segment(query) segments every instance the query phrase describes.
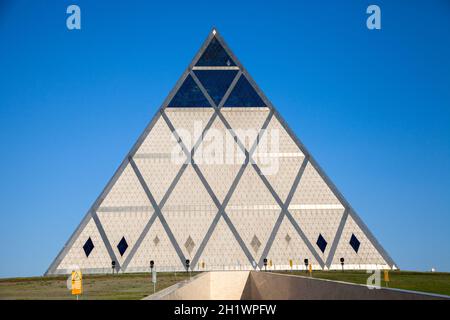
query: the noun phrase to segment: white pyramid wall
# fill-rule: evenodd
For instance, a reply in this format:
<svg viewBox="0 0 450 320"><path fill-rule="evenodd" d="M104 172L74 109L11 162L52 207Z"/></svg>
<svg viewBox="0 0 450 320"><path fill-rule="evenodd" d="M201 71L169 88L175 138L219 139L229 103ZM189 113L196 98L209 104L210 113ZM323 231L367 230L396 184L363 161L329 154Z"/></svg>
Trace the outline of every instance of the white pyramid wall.
<svg viewBox="0 0 450 320"><path fill-rule="evenodd" d="M210 108L191 108L185 109L178 108L174 109L168 109L166 113L168 117L182 139L189 151L197 141L201 135L203 130L207 124L208 121L213 113L213 110Z"/></svg>
<svg viewBox="0 0 450 320"><path fill-rule="evenodd" d="M184 270L186 258L190 260L192 269L207 270L261 269L264 257L272 261L272 270L291 269L288 261L293 260L293 269L304 269L304 259L308 259L314 269L341 269L340 258L345 258L345 269L393 268L394 263L346 201L333 185L255 84L247 72L228 48L218 33L213 31L156 115L122 163L119 169L90 209L87 215L49 268L47 274L68 273L74 264L89 273L111 272L111 261L116 261L118 272L140 272L149 270L149 263L152 259L159 271ZM93 244L91 250L83 250L90 238ZM192 162L190 153L194 145L196 148ZM127 242L125 246L118 246L122 239Z"/></svg>
<svg viewBox="0 0 450 320"><path fill-rule="evenodd" d="M200 147L202 152L194 155L194 159L203 174L210 185L214 193L220 202L224 202L223 201L238 173L245 159L243 152L237 146L232 137L220 119L216 119L206 134ZM217 156L214 152L217 145L221 145L222 150L228 150Z"/></svg>
<svg viewBox="0 0 450 320"><path fill-rule="evenodd" d="M80 267L91 272L102 272L102 273L111 271L110 266L111 261L109 255L100 235L94 220L91 218L74 242L63 259L58 266L58 271L54 273L70 273L75 268ZM84 244L88 238L91 238L95 246L88 258L83 249Z"/></svg>
<svg viewBox="0 0 450 320"><path fill-rule="evenodd" d="M213 220L217 212L217 208L209 196L205 188L196 174L193 168L189 166L179 181L163 209L162 212L178 243L186 258L192 259ZM189 237L193 240L194 244L190 252L185 244Z"/></svg>
<svg viewBox="0 0 450 320"><path fill-rule="evenodd" d="M273 228L281 210L271 194L252 167L247 167L244 172L233 194L227 207L227 211L228 215L255 259L258 262L261 254ZM256 242L262 244L252 246L252 241L254 237Z"/></svg>
<svg viewBox="0 0 450 320"><path fill-rule="evenodd" d="M119 178L114 184L112 188L106 197L103 201L100 206L102 208L112 207L137 206L149 206L150 202L132 169L130 165L127 165L125 169L122 173Z"/></svg>
<svg viewBox="0 0 450 320"><path fill-rule="evenodd" d="M267 108L224 108L222 112L225 118L230 125L233 129L240 140L247 150L251 150L250 149L254 142L258 132L262 127L265 120L269 114L270 110Z"/></svg>
<svg viewBox="0 0 450 320"><path fill-rule="evenodd" d="M183 152L180 146L164 120L160 117L149 134L145 139L134 155L133 158L139 169L153 196L159 204L166 192L182 165L186 160L186 156ZM172 154L178 154L177 161L172 161Z"/></svg>
<svg viewBox="0 0 450 320"><path fill-rule="evenodd" d="M336 205L342 207L342 204L323 179L309 161L306 167L296 191L294 194L291 204L291 206L300 205L324 205L329 207L331 205Z"/></svg>
<svg viewBox="0 0 450 320"><path fill-rule="evenodd" d="M127 268L127 272L141 272L149 270L149 263L151 259L156 262L156 267L158 271L162 271L175 270L179 269L180 261L178 256L163 226L160 221L156 219L149 230L141 244L138 248L133 258L130 262ZM158 242L154 240L158 238Z"/></svg>
<svg viewBox="0 0 450 320"><path fill-rule="evenodd" d="M220 219L199 260L199 263L205 263L205 270L248 270L252 268L252 265L249 261L244 253L241 249L236 239L230 230L223 218ZM199 269L203 271L203 268Z"/></svg>
<svg viewBox="0 0 450 320"><path fill-rule="evenodd" d="M291 223L285 218L281 224L272 247L269 252L268 257L272 262L273 266L272 269L277 270L291 270L290 261L291 259L293 264L292 269L295 270L300 270L304 269L304 259L306 258L312 265L314 269L320 269L320 266L307 246L295 230ZM290 240L286 241L286 236L289 236Z"/></svg>
<svg viewBox="0 0 450 320"><path fill-rule="evenodd" d="M305 158L304 154L298 147L293 140L275 117L272 117L255 152L254 159L258 166L262 169L273 188L284 203L290 191L295 178ZM276 145L276 151L275 149L271 146Z"/></svg>
<svg viewBox="0 0 450 320"><path fill-rule="evenodd" d="M357 225L352 217L348 217L347 221L340 239L334 258L332 262L331 269L341 269L342 267L340 261L341 256L345 258L344 267L347 269L382 269L389 268L389 265L358 225ZM352 234L354 234L361 243L357 254L349 244Z"/></svg>
<svg viewBox="0 0 450 320"><path fill-rule="evenodd" d="M296 221L301 227L306 236L309 240L316 248L317 252L325 262L327 258L341 219L344 212L344 209L304 209L302 210L291 210L292 215ZM327 243L327 244L323 253L316 243L320 234L323 237Z"/></svg>
<svg viewBox="0 0 450 320"><path fill-rule="evenodd" d="M142 232L146 224L153 212L153 208L149 207L138 210L132 208L118 212L105 211L99 212L97 214L104 229L107 237L114 251L118 262L122 264L124 260L128 255L130 251L127 249L123 255L121 255L117 246L123 237L124 238L129 248L134 246L139 236Z"/></svg>

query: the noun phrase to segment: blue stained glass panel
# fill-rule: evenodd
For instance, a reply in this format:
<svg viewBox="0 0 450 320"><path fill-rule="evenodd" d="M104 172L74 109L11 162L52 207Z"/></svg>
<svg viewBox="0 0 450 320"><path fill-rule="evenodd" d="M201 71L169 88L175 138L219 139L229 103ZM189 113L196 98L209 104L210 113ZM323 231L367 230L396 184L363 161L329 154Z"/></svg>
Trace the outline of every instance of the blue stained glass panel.
<svg viewBox="0 0 450 320"><path fill-rule="evenodd" d="M90 254L94 248L95 247L90 237L89 237L87 241L85 243L83 247L83 249L85 253L86 257L89 257Z"/></svg>
<svg viewBox="0 0 450 320"><path fill-rule="evenodd" d="M322 252L323 254L325 250L327 245L327 241L325 240L321 234L320 233L316 243L319 248Z"/></svg>
<svg viewBox="0 0 450 320"><path fill-rule="evenodd" d="M244 75L242 75L224 105L224 107L262 107L266 106L264 102L259 95L252 86Z"/></svg>
<svg viewBox="0 0 450 320"><path fill-rule="evenodd" d="M238 71L239 70L196 70L195 74L198 78L208 93L217 105L218 105L235 77Z"/></svg>
<svg viewBox="0 0 450 320"><path fill-rule="evenodd" d="M168 107L211 107L208 101L199 88L192 77L188 75L184 82L168 105Z"/></svg>
<svg viewBox="0 0 450 320"><path fill-rule="evenodd" d="M215 36L209 44L198 61L197 62L196 66L234 66L236 65L220 43Z"/></svg>
<svg viewBox="0 0 450 320"><path fill-rule="evenodd" d="M350 240L350 242L349 242L352 247L357 254L360 246L360 242L353 233Z"/></svg>
<svg viewBox="0 0 450 320"><path fill-rule="evenodd" d="M123 236L122 238L118 245L117 246L118 249L121 256L123 256L123 255L127 249L128 247L128 245L126 240Z"/></svg>

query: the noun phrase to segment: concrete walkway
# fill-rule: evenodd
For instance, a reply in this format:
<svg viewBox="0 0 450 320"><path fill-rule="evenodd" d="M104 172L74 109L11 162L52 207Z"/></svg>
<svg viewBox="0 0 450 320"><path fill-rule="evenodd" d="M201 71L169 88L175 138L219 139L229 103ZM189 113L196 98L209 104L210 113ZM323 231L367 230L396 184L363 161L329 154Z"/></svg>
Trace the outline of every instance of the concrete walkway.
<svg viewBox="0 0 450 320"><path fill-rule="evenodd" d="M289 275L267 272L245 271L219 271L217 272L208 272L200 274L188 281L184 281L145 298L149 300L419 300L450 299L450 296L387 288L371 289L364 285L293 275Z"/></svg>

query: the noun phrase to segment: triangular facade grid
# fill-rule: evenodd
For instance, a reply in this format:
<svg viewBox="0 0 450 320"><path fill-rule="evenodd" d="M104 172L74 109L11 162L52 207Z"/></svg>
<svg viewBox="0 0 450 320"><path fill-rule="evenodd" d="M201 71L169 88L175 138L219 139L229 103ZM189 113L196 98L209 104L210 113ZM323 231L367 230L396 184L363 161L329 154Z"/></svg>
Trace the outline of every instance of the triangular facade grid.
<svg viewBox="0 0 450 320"><path fill-rule="evenodd" d="M241 270L260 269L264 258L271 259L270 268L275 270L306 269L305 261L315 269L341 269L340 258L345 258L347 269L396 268L393 261L332 183L264 95L214 28L171 93L60 253L50 266L46 274L67 274L76 266L89 273L104 273L110 271L112 260L116 262L118 272L146 272L152 259L159 271L185 270L184 261L189 258L192 270Z"/></svg>

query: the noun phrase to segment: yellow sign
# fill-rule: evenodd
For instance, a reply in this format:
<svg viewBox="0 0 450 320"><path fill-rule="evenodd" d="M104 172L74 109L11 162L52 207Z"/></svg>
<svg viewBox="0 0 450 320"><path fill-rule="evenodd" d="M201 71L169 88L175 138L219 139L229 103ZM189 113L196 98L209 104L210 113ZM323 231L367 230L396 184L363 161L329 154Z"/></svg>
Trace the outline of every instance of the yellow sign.
<svg viewBox="0 0 450 320"><path fill-rule="evenodd" d="M389 282L390 281L389 278L389 272L388 270L384 270L384 280L385 282Z"/></svg>
<svg viewBox="0 0 450 320"><path fill-rule="evenodd" d="M291 258L289 261L289 262L291 269L293 266L293 262Z"/></svg>
<svg viewBox="0 0 450 320"><path fill-rule="evenodd" d="M309 264L308 271L309 269L309 273L312 273L312 264Z"/></svg>
<svg viewBox="0 0 450 320"><path fill-rule="evenodd" d="M269 266L272 267L272 260L270 258L269 262Z"/></svg>
<svg viewBox="0 0 450 320"><path fill-rule="evenodd" d="M81 295L82 293L82 274L80 270L76 271L72 271L71 279L72 283L72 295Z"/></svg>

